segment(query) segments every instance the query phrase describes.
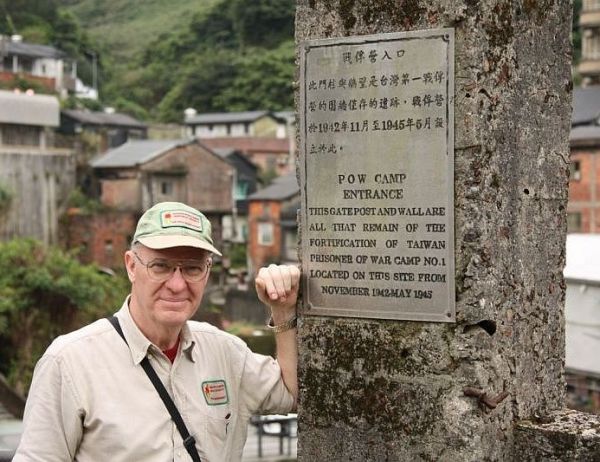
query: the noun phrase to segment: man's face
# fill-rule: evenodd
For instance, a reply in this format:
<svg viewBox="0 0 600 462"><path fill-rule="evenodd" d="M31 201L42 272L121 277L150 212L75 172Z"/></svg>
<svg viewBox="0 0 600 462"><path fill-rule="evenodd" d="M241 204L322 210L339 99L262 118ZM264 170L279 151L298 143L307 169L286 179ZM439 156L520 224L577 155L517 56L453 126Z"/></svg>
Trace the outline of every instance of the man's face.
<svg viewBox="0 0 600 462"><path fill-rule="evenodd" d="M151 249L138 244L134 249L126 252L125 261L129 277L132 284L132 296L130 307L134 319L144 333L148 330L152 331L162 328L170 329L180 327L196 312L202 298L208 279L208 274L198 282L189 282L185 280L180 267L163 282L157 282L151 278L145 265L158 259L173 262L192 260L201 261L206 263L210 253L204 250L190 247L180 247L158 250Z"/></svg>

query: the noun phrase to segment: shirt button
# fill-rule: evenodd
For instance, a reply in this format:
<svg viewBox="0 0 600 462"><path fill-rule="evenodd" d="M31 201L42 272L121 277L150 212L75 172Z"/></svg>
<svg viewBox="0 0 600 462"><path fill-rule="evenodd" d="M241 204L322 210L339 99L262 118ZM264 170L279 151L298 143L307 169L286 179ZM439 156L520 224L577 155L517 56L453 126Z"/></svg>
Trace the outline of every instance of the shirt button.
<svg viewBox="0 0 600 462"><path fill-rule="evenodd" d="M177 453L177 457L181 457L181 453L179 450Z"/></svg>

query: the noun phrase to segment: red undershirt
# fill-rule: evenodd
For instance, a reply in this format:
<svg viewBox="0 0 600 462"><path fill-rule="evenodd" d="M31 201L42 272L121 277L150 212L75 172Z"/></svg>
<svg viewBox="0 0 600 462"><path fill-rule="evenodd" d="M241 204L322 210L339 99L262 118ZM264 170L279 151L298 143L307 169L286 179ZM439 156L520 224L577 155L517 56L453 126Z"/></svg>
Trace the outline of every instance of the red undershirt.
<svg viewBox="0 0 600 462"><path fill-rule="evenodd" d="M179 338L178 338L176 343L172 348L165 350L162 351L168 358L172 364L173 364L178 351L179 343Z"/></svg>

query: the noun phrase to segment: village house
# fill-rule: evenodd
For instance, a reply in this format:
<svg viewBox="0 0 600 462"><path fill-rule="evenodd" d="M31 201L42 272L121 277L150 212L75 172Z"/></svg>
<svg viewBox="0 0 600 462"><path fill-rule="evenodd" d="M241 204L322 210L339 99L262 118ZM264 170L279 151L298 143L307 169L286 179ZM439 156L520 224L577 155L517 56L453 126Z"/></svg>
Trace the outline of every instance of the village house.
<svg viewBox="0 0 600 462"><path fill-rule="evenodd" d="M126 114L114 112L110 107L103 111L73 110L61 110L60 130L61 134L66 135L94 137L96 139L86 141L93 144L97 155L110 149L118 147L128 141L133 140L146 139L148 128L146 124Z"/></svg>
<svg viewBox="0 0 600 462"><path fill-rule="evenodd" d="M47 92L56 93L62 98L76 91L77 69L75 60L68 59L65 53L51 46L23 42L21 36L13 35L12 37L0 36L0 82L10 85L19 78L24 78L44 88Z"/></svg>
<svg viewBox="0 0 600 462"><path fill-rule="evenodd" d="M600 84L600 0L583 0L582 7L579 19L579 23L582 33L582 54L578 69L579 73L582 78L582 85L585 86Z"/></svg>
<svg viewBox="0 0 600 462"><path fill-rule="evenodd" d="M94 173L94 188L102 204L107 210L102 213L87 215L75 211L69 216L68 237L71 247L82 247L82 259L95 262L110 267L122 267L122 254L127 248L133 235L136 221L146 209L159 202L168 201L184 202L202 211L212 223L215 245L220 248L222 241L221 223L225 215L231 215L234 207L233 192L235 169L231 164L195 140L139 140L128 142L98 157L91 162Z"/></svg>
<svg viewBox="0 0 600 462"><path fill-rule="evenodd" d="M233 195L235 206L234 213L230 216L225 216L223 220L223 239L238 243L246 243L248 238L248 196L257 191L257 167L244 155L240 152L232 149L214 149L213 151L231 164L235 169L235 175Z"/></svg>
<svg viewBox="0 0 600 462"><path fill-rule="evenodd" d="M300 206L300 192L295 173L291 173L275 179L271 185L255 193L248 197L249 205L248 220L249 228L248 251L250 263L250 274L266 264L275 263L293 263L298 261L297 250L297 233L296 214Z"/></svg>
<svg viewBox="0 0 600 462"><path fill-rule="evenodd" d="M270 172L274 176L280 176L285 175L295 170L294 149L287 138L264 138L242 137L215 137L213 138L202 138L200 139L203 144L212 149L232 149L242 153L254 164L259 168L263 175Z"/></svg>
<svg viewBox="0 0 600 462"><path fill-rule="evenodd" d="M184 123L187 129L187 135L202 138L227 137L250 137L287 138L289 121L285 115L279 116L269 111L255 111L199 114L192 108L185 110L184 117Z"/></svg>
<svg viewBox="0 0 600 462"><path fill-rule="evenodd" d="M47 244L54 244L58 242L59 219L66 209L68 197L75 185L75 163L72 151L54 147L54 130L59 124L59 102L55 96L18 93L0 90L0 239L7 240L18 237L33 237Z"/></svg>

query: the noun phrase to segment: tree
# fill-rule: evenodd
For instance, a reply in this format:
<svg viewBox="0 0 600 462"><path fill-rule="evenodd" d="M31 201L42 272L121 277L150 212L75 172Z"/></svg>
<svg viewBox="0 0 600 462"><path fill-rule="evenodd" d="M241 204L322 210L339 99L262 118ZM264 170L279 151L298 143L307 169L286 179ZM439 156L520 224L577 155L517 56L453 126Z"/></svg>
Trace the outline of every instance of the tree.
<svg viewBox="0 0 600 462"><path fill-rule="evenodd" d="M270 48L278 45L283 41L293 37L295 12L295 2L291 0L230 0L231 19L241 51L250 46L259 46Z"/></svg>
<svg viewBox="0 0 600 462"><path fill-rule="evenodd" d="M224 106L218 102L217 96L230 86L238 70L238 58L235 53L226 50L207 52L196 57L192 63L188 65L177 83L159 104L159 118L164 121L181 121L184 109L191 106L202 112L210 112L226 110Z"/></svg>
<svg viewBox="0 0 600 462"><path fill-rule="evenodd" d="M29 239L18 239L0 244L0 267L4 268L0 275L0 359L0 370L7 375L8 380L15 389L24 394L28 388L35 363L48 345L55 337L112 312L121 304L128 289L127 279L122 276L111 277L101 273L95 265L81 265L73 255L52 247L47 249L39 242Z"/></svg>
<svg viewBox="0 0 600 462"><path fill-rule="evenodd" d="M282 44L279 48L272 50L255 49L247 51L246 55L240 59L238 67L230 85L223 89L221 93L215 96L216 106L235 111L267 109L275 111L289 109L293 106L294 58L294 44L292 40Z"/></svg>

